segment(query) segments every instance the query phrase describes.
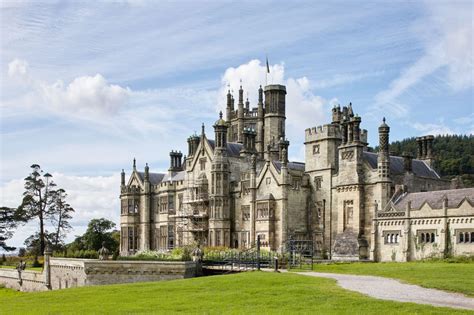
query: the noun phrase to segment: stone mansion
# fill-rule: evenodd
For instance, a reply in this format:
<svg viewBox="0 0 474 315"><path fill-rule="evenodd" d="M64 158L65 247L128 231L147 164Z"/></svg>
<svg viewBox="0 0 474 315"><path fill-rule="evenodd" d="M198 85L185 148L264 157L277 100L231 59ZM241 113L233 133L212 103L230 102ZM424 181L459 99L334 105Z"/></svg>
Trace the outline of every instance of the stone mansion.
<svg viewBox="0 0 474 315"><path fill-rule="evenodd" d="M262 246L269 250L284 251L288 239L312 240L318 255L332 259L349 260L365 259L406 261L436 255L461 255L474 253L474 189L451 189L451 182L442 180L432 166L435 153L432 149L433 136L418 137L417 159L407 153L402 156L391 156L389 148L389 127L384 118L378 130L380 150L376 153L368 151L367 130L361 128L362 118L353 112L352 104L333 107L331 123L305 130L305 163L288 161L288 142L285 135L286 105L286 87L282 85L269 85L258 90L258 105L251 108L248 99L245 103L241 86L236 106L232 93L228 92L225 117L221 112L210 133L203 125L200 133L189 136L187 157L176 151L170 152L170 166L167 173L151 173L147 164L140 172L134 159L132 173L127 180L123 169L121 175L121 255L130 255L142 250L169 250L175 247L199 243L204 246L222 246L245 249L253 247L259 235Z"/></svg>

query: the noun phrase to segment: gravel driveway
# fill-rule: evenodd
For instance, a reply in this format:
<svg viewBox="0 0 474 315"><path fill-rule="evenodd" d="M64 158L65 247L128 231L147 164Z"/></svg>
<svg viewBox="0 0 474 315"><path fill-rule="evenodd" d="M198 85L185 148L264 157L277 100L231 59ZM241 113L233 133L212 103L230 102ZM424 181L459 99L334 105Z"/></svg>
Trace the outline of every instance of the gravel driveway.
<svg viewBox="0 0 474 315"><path fill-rule="evenodd" d="M411 302L421 304L427 304L435 306L447 307L474 310L474 299L470 298L458 293L451 293L434 289L429 289L414 285L402 283L396 280L382 277L340 274L313 272L301 272L300 275L330 278L337 280L338 285L346 289L359 292L378 299L390 300L404 302Z"/></svg>

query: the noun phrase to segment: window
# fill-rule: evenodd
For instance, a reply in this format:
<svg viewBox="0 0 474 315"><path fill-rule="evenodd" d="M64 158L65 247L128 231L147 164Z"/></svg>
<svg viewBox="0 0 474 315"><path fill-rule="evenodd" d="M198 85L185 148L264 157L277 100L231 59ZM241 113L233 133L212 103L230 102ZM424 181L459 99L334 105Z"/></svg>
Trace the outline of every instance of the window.
<svg viewBox="0 0 474 315"><path fill-rule="evenodd" d="M167 196L163 196L159 198L159 204L160 202L159 211L161 213L166 213L168 209L168 198Z"/></svg>
<svg viewBox="0 0 474 315"><path fill-rule="evenodd" d="M242 221L249 221L250 219L250 206L246 205L248 206L241 206L242 216Z"/></svg>
<svg viewBox="0 0 474 315"><path fill-rule="evenodd" d="M292 187L294 190L298 190L300 189L300 185L301 181L300 178L293 178L293 182Z"/></svg>
<svg viewBox="0 0 474 315"><path fill-rule="evenodd" d="M170 210L174 210L174 196L169 196L168 199L168 209Z"/></svg>
<svg viewBox="0 0 474 315"><path fill-rule="evenodd" d="M315 185L315 189L319 191L320 190L321 190L322 183L323 179L322 176L318 176L314 178Z"/></svg>
<svg viewBox="0 0 474 315"><path fill-rule="evenodd" d="M200 170L203 171L205 170L206 166L206 158L201 158L200 161Z"/></svg>
<svg viewBox="0 0 474 315"><path fill-rule="evenodd" d="M178 194L178 209L181 210L182 210L183 202L183 194L181 193L182 194Z"/></svg>
<svg viewBox="0 0 474 315"><path fill-rule="evenodd" d="M320 145L313 145L313 155L321 153L320 152Z"/></svg>
<svg viewBox="0 0 474 315"><path fill-rule="evenodd" d="M271 177L267 177L266 179L266 183L267 185L271 184Z"/></svg>
<svg viewBox="0 0 474 315"><path fill-rule="evenodd" d="M248 195L250 191L249 186L250 183L249 180L244 180L246 181L242 181L242 192L244 195Z"/></svg>
<svg viewBox="0 0 474 315"><path fill-rule="evenodd" d="M418 243L422 244L423 243L435 243L436 241L436 231L418 231L418 235L417 237L418 239Z"/></svg>
<svg viewBox="0 0 474 315"><path fill-rule="evenodd" d="M400 231L384 231L384 243L387 244L398 244L401 233Z"/></svg>
<svg viewBox="0 0 474 315"><path fill-rule="evenodd" d="M457 238L457 242L466 244L467 243L474 243L474 231L464 230L458 230L457 232L456 230Z"/></svg>

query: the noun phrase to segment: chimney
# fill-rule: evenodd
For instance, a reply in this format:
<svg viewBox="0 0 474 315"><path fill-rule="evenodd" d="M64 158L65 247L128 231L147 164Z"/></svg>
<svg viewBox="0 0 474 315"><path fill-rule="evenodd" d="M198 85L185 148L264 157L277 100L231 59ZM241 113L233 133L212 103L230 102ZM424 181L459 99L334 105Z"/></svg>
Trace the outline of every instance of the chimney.
<svg viewBox="0 0 474 315"><path fill-rule="evenodd" d="M413 156L408 152L403 152L402 155L404 164L404 168L405 172L410 173L412 172L412 164Z"/></svg>

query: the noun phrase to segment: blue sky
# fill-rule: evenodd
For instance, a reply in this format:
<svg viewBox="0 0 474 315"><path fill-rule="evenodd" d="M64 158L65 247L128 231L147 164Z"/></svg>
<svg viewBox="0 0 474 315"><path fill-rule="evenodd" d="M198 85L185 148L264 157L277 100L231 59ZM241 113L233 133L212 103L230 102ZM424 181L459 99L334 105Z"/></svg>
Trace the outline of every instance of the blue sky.
<svg viewBox="0 0 474 315"><path fill-rule="evenodd" d="M329 122L331 107L337 103L345 105L351 102L362 119L362 127L369 130L369 145L377 145L377 127L384 115L391 128L391 140L397 140L417 135L455 133L470 134L474 133L473 58L473 1L347 1L343 2L301 1L291 3L286 1L203 1L175 2L153 1L48 1L20 2L7 0L0 4L1 19L0 172L1 205L16 206L20 200L22 181L32 163L38 163L55 176L56 182L69 192L70 202L77 210L72 235L81 233L90 217L104 216L118 222L119 171L123 168L129 171L133 157L137 158L139 168L148 162L153 171L165 171L168 166L168 152L173 149L187 151L186 138L205 122L209 135L219 110L224 107L224 96L227 84L236 91L241 78L251 103L255 106L258 84L265 84L265 55L272 66L268 81L286 84L288 88L287 110L291 160L303 160L304 129ZM32 225L21 228L12 241L17 246L34 230Z"/></svg>

